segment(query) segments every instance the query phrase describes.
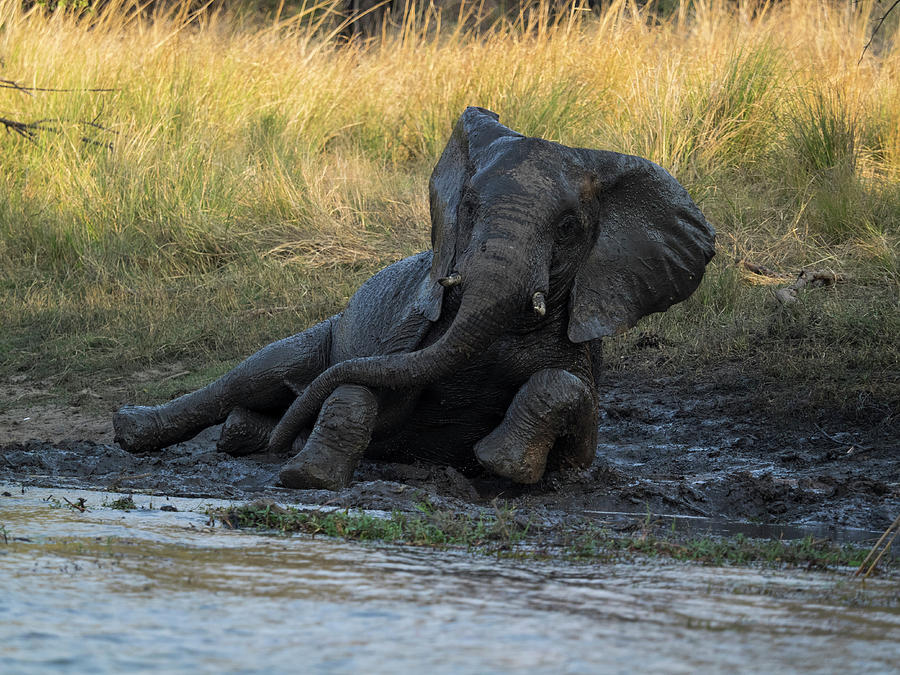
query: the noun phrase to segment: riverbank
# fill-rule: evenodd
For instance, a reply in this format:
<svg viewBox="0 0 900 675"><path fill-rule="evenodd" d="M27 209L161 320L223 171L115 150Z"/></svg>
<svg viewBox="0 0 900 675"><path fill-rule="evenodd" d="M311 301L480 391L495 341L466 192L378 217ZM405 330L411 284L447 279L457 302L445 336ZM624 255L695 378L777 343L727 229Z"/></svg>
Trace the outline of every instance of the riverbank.
<svg viewBox="0 0 900 675"><path fill-rule="evenodd" d="M684 542L700 542L708 536L801 540L807 538L868 547L900 512L900 438L894 424L875 425L827 415L811 420L762 415L755 403L760 390L751 377L727 379L722 371L706 382L686 376L654 378L639 370L610 372L603 382L597 458L588 470L549 474L536 486L521 486L484 475L465 476L449 467L363 462L349 487L340 491L290 490L277 486L278 469L286 457L263 455L234 458L215 451L216 428L158 453L131 455L111 442L111 415L57 406L16 408L20 420L0 419L0 436L19 440L0 444L0 480L28 486L87 489L177 497L227 499L239 503L321 506L422 516L423 508L440 514L445 523L495 520L500 512L516 531L540 532L540 541L574 545L582 533L584 545L608 551L607 535L649 537L662 544L647 549L687 554ZM68 430L58 426L68 418Z"/></svg>

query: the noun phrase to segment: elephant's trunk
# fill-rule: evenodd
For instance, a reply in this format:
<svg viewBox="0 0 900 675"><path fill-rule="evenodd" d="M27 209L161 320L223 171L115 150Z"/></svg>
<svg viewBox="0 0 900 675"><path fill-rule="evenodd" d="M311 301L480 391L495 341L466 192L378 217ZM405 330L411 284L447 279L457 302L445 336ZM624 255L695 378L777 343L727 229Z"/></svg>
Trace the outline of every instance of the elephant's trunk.
<svg viewBox="0 0 900 675"><path fill-rule="evenodd" d="M418 388L434 382L455 372L474 355L492 343L517 314L534 314L532 296L535 290L528 287L532 276L508 240L498 241L485 240L477 267L470 280L464 272L461 276L462 299L459 310L446 332L432 344L415 352L357 358L338 363L320 374L292 404L270 436L269 450L280 451L287 449L304 425L308 423L329 395L341 384L352 384L391 389Z"/></svg>

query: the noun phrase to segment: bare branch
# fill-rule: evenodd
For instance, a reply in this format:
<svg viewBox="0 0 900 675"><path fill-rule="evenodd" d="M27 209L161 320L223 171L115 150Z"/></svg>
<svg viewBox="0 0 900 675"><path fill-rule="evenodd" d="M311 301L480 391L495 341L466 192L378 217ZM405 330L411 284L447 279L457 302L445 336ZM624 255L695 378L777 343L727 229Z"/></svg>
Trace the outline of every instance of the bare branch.
<svg viewBox="0 0 900 675"><path fill-rule="evenodd" d="M24 123L0 117L0 124L4 125L7 132L15 133L33 142L37 129L33 123Z"/></svg>
<svg viewBox="0 0 900 675"><path fill-rule="evenodd" d="M866 52L874 40L886 19L895 8L900 4L900 0L895 0L890 7L880 19L872 33L871 37L864 47L857 65L860 64Z"/></svg>
<svg viewBox="0 0 900 675"><path fill-rule="evenodd" d="M756 264L743 259L738 261L739 265L748 271L756 275L767 277L775 279L782 278L791 278L792 275L784 273L780 273L763 265Z"/></svg>
<svg viewBox="0 0 900 675"><path fill-rule="evenodd" d="M118 132L107 128L93 121L89 122L47 118L27 123L0 117L0 122L5 128L7 132L15 133L32 142L36 142L37 132L47 132L60 133L59 124L72 124L91 127L106 132L117 134ZM99 141L82 135L80 140L87 144L101 146L112 150L112 143Z"/></svg>
<svg viewBox="0 0 900 675"><path fill-rule="evenodd" d="M60 119L43 119L28 123L1 117L0 122L8 133L15 133L35 143L38 132L45 131L59 133L60 129L56 125L67 123L92 127L104 131L111 131L98 123L99 114L91 121L72 121ZM11 79L0 78L0 88L11 89L32 97L32 92L62 92L66 93L81 92L112 92L116 89L102 88L72 89L39 87L27 87ZM112 144L98 141L82 135L81 139L84 143L112 148Z"/></svg>
<svg viewBox="0 0 900 675"><path fill-rule="evenodd" d="M13 89L29 95L33 92L62 92L66 93L81 92L112 92L117 90L112 88L97 88L77 89L57 88L35 87L28 87L11 80L0 78L0 88L4 88Z"/></svg>

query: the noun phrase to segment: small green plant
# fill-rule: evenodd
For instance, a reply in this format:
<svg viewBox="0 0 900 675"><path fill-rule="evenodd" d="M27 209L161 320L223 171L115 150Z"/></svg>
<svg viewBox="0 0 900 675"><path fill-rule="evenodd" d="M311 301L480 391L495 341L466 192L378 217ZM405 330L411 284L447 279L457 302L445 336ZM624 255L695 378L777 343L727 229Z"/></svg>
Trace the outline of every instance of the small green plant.
<svg viewBox="0 0 900 675"><path fill-rule="evenodd" d="M57 509L65 507L75 511L82 512L87 511L87 503L85 498L77 498L74 502L65 497L60 499L52 495L49 495L42 500L52 508Z"/></svg>
<svg viewBox="0 0 900 675"><path fill-rule="evenodd" d="M111 509L127 511L136 509L137 507L131 495L127 495L110 502L105 502L103 505Z"/></svg>
<svg viewBox="0 0 900 675"><path fill-rule="evenodd" d="M64 505L61 500L57 498L52 495L49 495L41 500L50 506L50 508L57 509L62 508Z"/></svg>

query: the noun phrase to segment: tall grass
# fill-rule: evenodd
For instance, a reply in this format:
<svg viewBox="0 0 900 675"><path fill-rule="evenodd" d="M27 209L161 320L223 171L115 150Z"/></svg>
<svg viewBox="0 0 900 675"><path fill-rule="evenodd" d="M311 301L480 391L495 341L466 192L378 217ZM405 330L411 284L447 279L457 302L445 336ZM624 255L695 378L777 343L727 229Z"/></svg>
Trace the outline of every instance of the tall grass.
<svg viewBox="0 0 900 675"><path fill-rule="evenodd" d="M822 352L859 329L880 369L898 369L896 346L885 337L898 327L900 200L900 57L896 19L857 66L870 27L874 4L804 0L772 4L710 0L678 4L665 13L615 0L600 13L552 11L548 6L474 25L466 5L445 17L432 9L400 18L376 40L344 40L325 5L309 3L272 19L193 11L187 3L146 16L124 0L94 12L22 11L20 2L0 0L0 76L28 85L72 90L25 94L0 88L0 117L64 120L32 144L10 133L0 137L0 240L1 374L53 375L63 385L109 369L135 369L179 359L192 369L209 362L223 364L338 311L361 280L383 265L428 246L427 178L457 116L467 104L489 107L514 129L564 143L641 154L668 168L688 189L719 230L719 254L696 298L642 327L680 345L677 358L753 358L755 345L772 341L767 289L747 284L733 265L737 257L791 271L804 266L832 266L854 284L811 294L806 310ZM870 373L852 386L899 399L897 380ZM108 131L74 123L94 120ZM627 350L628 336L612 348Z"/></svg>

